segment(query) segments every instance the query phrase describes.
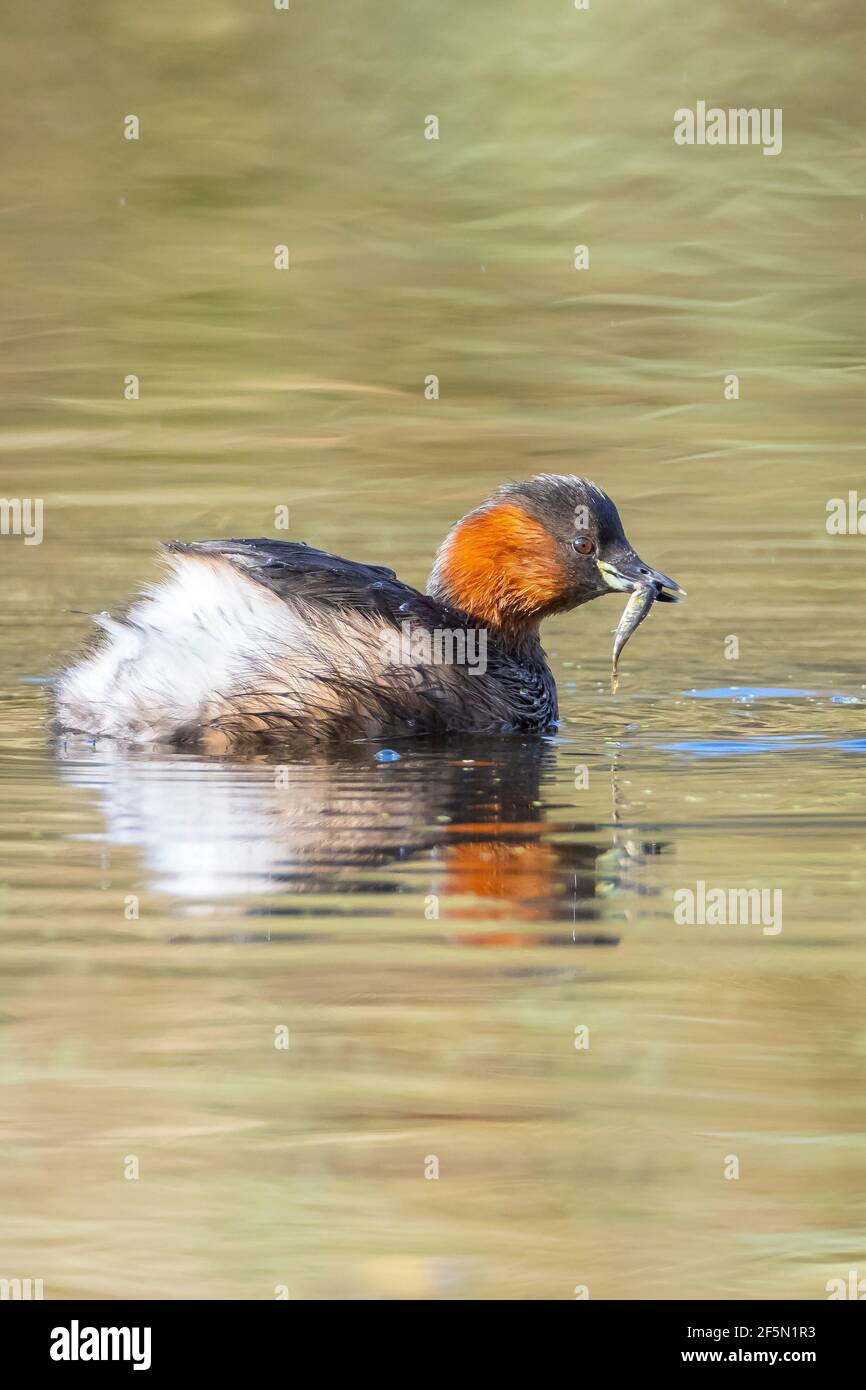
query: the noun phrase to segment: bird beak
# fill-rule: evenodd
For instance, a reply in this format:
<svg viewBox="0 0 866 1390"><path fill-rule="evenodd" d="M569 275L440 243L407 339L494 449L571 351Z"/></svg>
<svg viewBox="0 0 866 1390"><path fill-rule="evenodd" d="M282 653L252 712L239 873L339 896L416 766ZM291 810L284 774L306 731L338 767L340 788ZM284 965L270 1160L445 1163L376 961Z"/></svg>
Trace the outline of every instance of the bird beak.
<svg viewBox="0 0 866 1390"><path fill-rule="evenodd" d="M679 596L685 596L685 591L673 579L646 565L635 552L629 550L613 563L600 559L596 561L597 567L608 587L615 591L633 592L637 588L653 585L657 588L656 600L662 602L679 602Z"/></svg>

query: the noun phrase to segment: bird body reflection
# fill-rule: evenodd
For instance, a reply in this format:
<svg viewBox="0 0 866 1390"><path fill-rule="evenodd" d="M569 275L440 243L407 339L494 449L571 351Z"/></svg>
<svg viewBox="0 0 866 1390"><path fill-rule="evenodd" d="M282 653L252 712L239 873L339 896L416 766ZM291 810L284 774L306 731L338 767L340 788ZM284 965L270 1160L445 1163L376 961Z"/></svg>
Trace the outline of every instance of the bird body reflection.
<svg viewBox="0 0 866 1390"><path fill-rule="evenodd" d="M610 918L610 890L627 887L659 845L627 839L618 828L616 805L610 823L550 817L556 800L554 748L539 740L461 739L415 742L397 761L377 763L368 743L289 762L270 752L252 760L130 753L111 743L90 749L68 741L59 747L63 780L94 793L105 822L105 844L137 847L150 890L177 899L181 911L218 911L220 905L250 898L249 913L272 916L380 915L389 909L373 897L419 892L436 910L418 913L434 931L438 921L460 925L460 940L486 944L538 944L541 924L558 924L554 939L616 944L618 935L595 925L600 917ZM315 907L292 900L316 897Z"/></svg>

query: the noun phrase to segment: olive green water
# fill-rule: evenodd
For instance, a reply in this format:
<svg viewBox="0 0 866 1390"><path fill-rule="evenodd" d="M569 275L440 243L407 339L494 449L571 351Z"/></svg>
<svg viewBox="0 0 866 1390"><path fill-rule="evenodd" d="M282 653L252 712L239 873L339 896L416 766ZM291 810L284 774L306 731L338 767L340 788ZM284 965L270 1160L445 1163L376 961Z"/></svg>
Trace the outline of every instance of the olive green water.
<svg viewBox="0 0 866 1390"><path fill-rule="evenodd" d="M0 493L45 499L43 544L0 536L2 751L0 825L0 1277L43 1278L46 1297L295 1298L572 1298L578 1284L597 1297L824 1298L827 1279L866 1269L864 1221L864 890L866 717L862 630L865 537L827 535L826 501L863 485L862 20L854 3L688 6L657 0L611 5L380 2L160 4L48 3L4 15ZM411 746L387 764L365 743L318 756L235 761L53 745L46 735L50 677L87 637L88 613L119 605L148 577L160 538L276 534L275 507L290 508L290 536L381 564L422 585L444 529L499 481L540 471L585 472L612 493L638 551L690 591L684 606L657 608L622 656L620 694L609 695L610 632L622 608L613 598L552 622L546 632L564 714L559 735L537 745L506 740ZM696 103L784 108L784 152L674 145L673 110ZM697 884L783 891L783 927L678 925L673 894ZM126 115L140 117L140 140L121 138ZM590 269L574 270L575 245L590 247ZM272 268L277 244L289 246L290 270ZM740 375L740 399L724 399L727 374ZM127 375L140 377L140 400L123 399Z"/></svg>

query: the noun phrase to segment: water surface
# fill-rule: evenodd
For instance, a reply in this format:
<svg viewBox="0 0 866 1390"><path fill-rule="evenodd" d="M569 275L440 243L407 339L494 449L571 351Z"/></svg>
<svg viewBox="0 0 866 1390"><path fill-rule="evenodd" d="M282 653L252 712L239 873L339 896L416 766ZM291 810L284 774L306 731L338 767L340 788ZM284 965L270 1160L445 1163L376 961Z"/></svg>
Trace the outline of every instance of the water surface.
<svg viewBox="0 0 866 1390"><path fill-rule="evenodd" d="M865 539L827 536L826 501L862 484L862 177L853 135L861 89L851 4L691 7L655 0L576 12L567 5L293 5L288 14L226 0L180 9L163 1L145 6L43 6L9 15L0 112L13 137L3 142L0 492L45 499L44 544L0 537L2 761L0 767L1 1276L44 1278L46 1297L267 1298L463 1298L678 1297L823 1297L826 1280L866 1266L864 1226L864 677L861 631ZM584 472L612 493L638 552L690 591L685 605L656 609L623 654L619 695L608 693L616 598L551 621L546 635L564 716L556 737L395 744L399 760L376 762L376 744L258 759L209 758L49 740L50 678L87 637L90 613L119 606L154 570L159 539L274 534L275 507L290 508L290 536L381 564L422 586L444 530L499 482L539 471ZM700 99L785 108L784 153L676 148L671 113ZM677 925L674 894L696 885L782 889L784 927ZM574 244L591 246L591 271L573 270ZM126 113L140 115L141 140L120 138ZM275 244L290 245L290 271L272 269ZM440 115L440 141L422 139L427 114ZM722 396L728 372L741 375L740 400ZM140 400L122 398L127 374L140 377ZM440 400L424 400L427 374L439 375Z"/></svg>

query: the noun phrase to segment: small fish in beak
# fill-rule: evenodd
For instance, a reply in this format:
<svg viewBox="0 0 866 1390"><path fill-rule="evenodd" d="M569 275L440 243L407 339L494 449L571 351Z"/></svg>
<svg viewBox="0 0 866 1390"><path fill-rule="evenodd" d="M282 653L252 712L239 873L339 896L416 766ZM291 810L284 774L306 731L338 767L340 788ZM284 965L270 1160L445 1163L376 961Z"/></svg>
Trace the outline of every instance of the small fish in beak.
<svg viewBox="0 0 866 1390"><path fill-rule="evenodd" d="M618 686L618 662L620 654L634 632L649 614L651 608L659 595L658 586L654 583L636 585L630 596L615 632L612 659L612 692L616 693Z"/></svg>

